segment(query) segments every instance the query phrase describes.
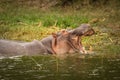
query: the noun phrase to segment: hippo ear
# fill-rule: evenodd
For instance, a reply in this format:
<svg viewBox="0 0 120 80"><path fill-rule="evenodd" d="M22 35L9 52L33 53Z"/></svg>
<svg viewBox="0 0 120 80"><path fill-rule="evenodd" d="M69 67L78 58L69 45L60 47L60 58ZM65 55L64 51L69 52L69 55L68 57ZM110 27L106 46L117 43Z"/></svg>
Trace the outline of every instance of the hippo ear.
<svg viewBox="0 0 120 80"><path fill-rule="evenodd" d="M56 33L52 33L53 38L52 41L52 48L55 48L57 44L57 34Z"/></svg>
<svg viewBox="0 0 120 80"><path fill-rule="evenodd" d="M52 33L53 38L57 38L57 34L56 33Z"/></svg>

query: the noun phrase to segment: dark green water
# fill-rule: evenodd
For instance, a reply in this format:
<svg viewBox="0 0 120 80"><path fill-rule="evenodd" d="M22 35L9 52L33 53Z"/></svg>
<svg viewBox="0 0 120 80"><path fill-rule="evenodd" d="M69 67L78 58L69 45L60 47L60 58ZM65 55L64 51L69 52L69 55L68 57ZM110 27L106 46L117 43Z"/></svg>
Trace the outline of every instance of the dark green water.
<svg viewBox="0 0 120 80"><path fill-rule="evenodd" d="M56 56L48 55L41 55L43 56L30 57L26 56L18 58L11 58L13 59L8 58L0 59L0 80L120 80L120 56L109 57L99 56L82 55L72 56L67 56L67 57L63 59L55 57Z"/></svg>

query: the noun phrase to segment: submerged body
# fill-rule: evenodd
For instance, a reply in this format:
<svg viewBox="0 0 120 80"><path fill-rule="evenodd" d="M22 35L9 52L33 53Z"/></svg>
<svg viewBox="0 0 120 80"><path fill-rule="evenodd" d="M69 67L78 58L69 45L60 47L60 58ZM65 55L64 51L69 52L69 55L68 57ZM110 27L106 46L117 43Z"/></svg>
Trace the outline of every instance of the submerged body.
<svg viewBox="0 0 120 80"><path fill-rule="evenodd" d="M26 55L31 55L48 54L59 54L72 53L77 52L86 53L86 51L83 47L81 40L81 37L84 36L90 36L94 34L94 30L92 28L91 29L89 25L85 24L84 25L82 24L81 26L75 29L71 30L63 30L55 34L53 34L39 41L37 40L35 40L31 42L19 42L7 40L0 40L0 56L9 56Z"/></svg>

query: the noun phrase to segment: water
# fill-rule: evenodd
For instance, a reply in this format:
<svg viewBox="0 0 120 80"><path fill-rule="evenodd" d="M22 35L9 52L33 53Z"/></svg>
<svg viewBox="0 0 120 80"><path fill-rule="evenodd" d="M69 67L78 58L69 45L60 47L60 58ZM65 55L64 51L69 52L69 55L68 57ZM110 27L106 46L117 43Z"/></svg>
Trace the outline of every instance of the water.
<svg viewBox="0 0 120 80"><path fill-rule="evenodd" d="M6 58L0 59L0 80L120 80L120 56L117 55L113 57L107 57L96 55L92 56L90 55L68 56L65 58L60 58L50 55L44 55L40 56L36 56L30 57L26 56L15 58Z"/></svg>

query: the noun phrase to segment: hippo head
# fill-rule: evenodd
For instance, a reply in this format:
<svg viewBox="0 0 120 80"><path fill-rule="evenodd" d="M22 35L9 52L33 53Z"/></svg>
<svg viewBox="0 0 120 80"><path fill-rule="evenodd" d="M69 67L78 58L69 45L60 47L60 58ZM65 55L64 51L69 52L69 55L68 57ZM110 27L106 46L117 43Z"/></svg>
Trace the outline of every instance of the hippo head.
<svg viewBox="0 0 120 80"><path fill-rule="evenodd" d="M83 53L87 53L83 46L82 47L81 38L83 36L90 36L94 34L95 33L94 30L89 26L91 25L86 24L82 24L81 26L73 30L63 30L58 33L54 34L56 33L51 34L53 35L52 46L53 49L56 54L72 53L79 52Z"/></svg>

